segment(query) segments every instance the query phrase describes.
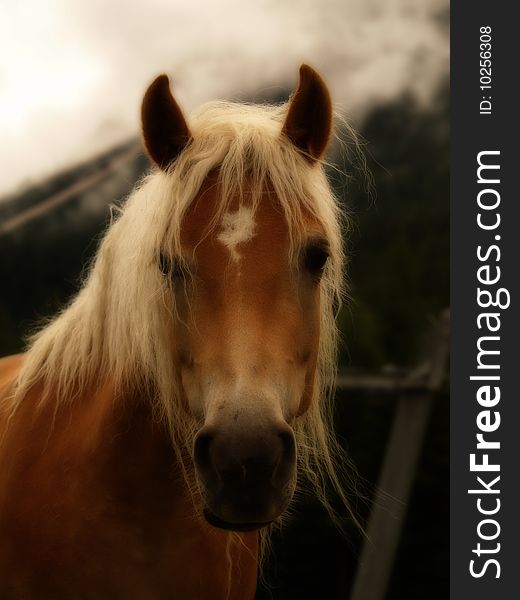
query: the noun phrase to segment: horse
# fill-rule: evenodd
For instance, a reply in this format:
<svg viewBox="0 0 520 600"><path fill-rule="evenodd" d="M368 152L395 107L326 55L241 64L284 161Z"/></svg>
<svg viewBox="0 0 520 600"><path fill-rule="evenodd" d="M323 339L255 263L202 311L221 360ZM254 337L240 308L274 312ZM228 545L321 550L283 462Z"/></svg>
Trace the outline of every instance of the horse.
<svg viewBox="0 0 520 600"><path fill-rule="evenodd" d="M324 159L334 127L330 93L321 76L308 65L301 65L297 90L284 105L260 105L221 101L206 103L187 119L172 94L168 77L162 74L147 89L142 104L142 138L153 165L109 225L79 292L58 315L38 329L30 338L26 352L0 360L0 597L4 600L28 598L49 599L115 599L246 600L254 598L262 552L271 529L287 511L301 475L306 475L321 499L329 481L342 493L335 465L335 443L328 415L335 371L337 342L336 309L344 294L343 213L327 179Z"/></svg>

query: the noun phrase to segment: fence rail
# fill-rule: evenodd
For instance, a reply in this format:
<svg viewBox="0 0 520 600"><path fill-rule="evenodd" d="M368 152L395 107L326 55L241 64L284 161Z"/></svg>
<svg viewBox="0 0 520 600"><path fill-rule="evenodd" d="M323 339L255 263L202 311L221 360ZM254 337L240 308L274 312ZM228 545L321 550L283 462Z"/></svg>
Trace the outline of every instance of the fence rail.
<svg viewBox="0 0 520 600"><path fill-rule="evenodd" d="M447 378L447 366L449 351L449 311L445 310L435 323L425 345L424 357L410 374L370 376L359 374L339 376L338 387L342 389L383 392L398 395L398 402L368 523L355 578L349 600L384 600L394 563L409 499L435 397L441 389Z"/></svg>

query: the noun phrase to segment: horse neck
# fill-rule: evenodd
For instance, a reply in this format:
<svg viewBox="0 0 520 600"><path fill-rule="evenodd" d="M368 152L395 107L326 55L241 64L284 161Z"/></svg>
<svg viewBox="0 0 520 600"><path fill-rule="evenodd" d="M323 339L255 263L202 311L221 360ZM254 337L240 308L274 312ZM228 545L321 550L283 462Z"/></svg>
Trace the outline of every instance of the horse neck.
<svg viewBox="0 0 520 600"><path fill-rule="evenodd" d="M64 476L73 481L79 497L83 494L95 504L103 495L123 509L145 514L149 512L160 513L161 507L165 512L177 511L195 513L194 501L166 426L154 415L152 402L143 391L131 391L117 395L111 384L107 382L76 397L71 401L59 403L49 396L40 408L36 408L38 401L37 387L19 406L9 425L8 435L14 446L24 448L25 460L34 464L32 478L35 484L45 478L59 485Z"/></svg>
<svg viewBox="0 0 520 600"><path fill-rule="evenodd" d="M124 503L130 503L142 509L158 510L158 501L173 510L180 501L193 511L193 500L190 495L179 458L176 454L167 428L154 414L152 402L147 396L146 392L128 392L118 397L110 390L108 399L101 394L97 401L101 405L99 411L101 416L100 433L96 441L96 451L102 464L100 475L116 496Z"/></svg>
<svg viewBox="0 0 520 600"><path fill-rule="evenodd" d="M150 573L143 571L147 591L151 581L176 585L181 589L209 587L205 594L188 597L241 599L254 596L257 568L257 537L255 533L235 534L211 529L204 521L189 488L166 427L155 418L151 402L144 393L115 394L112 386L107 384L67 402L57 403L50 397L37 409L42 390L35 386L9 419L0 448L0 527L10 523L13 536L6 544L21 544L23 554L29 548L52 548L51 557L64 570L63 564L69 565L73 578L77 555L71 549L93 548L95 564L93 572L102 572L104 564L115 565L114 573L130 568L138 570L151 568L148 556L160 557ZM204 561L205 579L188 562ZM58 514L60 526L55 526Z"/></svg>

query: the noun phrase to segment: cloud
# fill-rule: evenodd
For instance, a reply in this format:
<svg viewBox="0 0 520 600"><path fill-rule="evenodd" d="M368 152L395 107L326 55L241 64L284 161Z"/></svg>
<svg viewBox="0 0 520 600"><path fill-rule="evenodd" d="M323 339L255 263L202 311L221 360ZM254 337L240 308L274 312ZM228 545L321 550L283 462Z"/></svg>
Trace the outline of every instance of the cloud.
<svg viewBox="0 0 520 600"><path fill-rule="evenodd" d="M435 88L448 71L449 44L447 30L440 25L439 15L447 16L448 0L301 0L289 3L278 0L222 0L218 2L195 0L92 0L85 2L66 0L22 0L4 5L0 27L3 61L0 65L0 131L4 148L0 162L0 195L29 179L33 180L108 147L137 132L140 100L147 83L159 72L171 74L177 98L188 111L202 102L219 97L250 97L259 93L269 96L282 94L295 85L299 63L308 61L325 75L337 104L358 124L373 106L389 101L408 90L422 103L430 102Z"/></svg>

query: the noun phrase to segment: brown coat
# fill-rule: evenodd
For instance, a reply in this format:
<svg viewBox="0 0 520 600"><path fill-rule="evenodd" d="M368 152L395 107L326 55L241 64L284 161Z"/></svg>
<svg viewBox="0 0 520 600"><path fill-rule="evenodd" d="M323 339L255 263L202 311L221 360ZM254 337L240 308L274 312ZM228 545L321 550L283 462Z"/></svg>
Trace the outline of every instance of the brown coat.
<svg viewBox="0 0 520 600"><path fill-rule="evenodd" d="M113 599L246 600L254 597L257 575L257 533L234 534L210 528L198 514L181 475L166 430L152 418L150 405L135 398L116 401L109 385L99 389L55 410L56 404L48 401L39 410L37 389L26 397L9 422L4 410L0 422L0 595L1 600L20 599ZM9 392L23 360L21 355L0 360L0 407Z"/></svg>

